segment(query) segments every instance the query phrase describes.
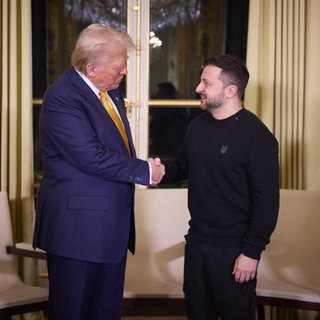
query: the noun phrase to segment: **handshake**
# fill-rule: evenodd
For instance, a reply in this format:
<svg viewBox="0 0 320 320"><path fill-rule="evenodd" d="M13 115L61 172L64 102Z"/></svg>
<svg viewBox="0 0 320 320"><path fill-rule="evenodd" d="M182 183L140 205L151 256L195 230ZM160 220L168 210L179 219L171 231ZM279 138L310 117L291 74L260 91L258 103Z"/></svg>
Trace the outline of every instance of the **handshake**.
<svg viewBox="0 0 320 320"><path fill-rule="evenodd" d="M160 183L162 179L165 174L165 168L163 164L161 162L160 158L148 158L148 162L151 166L152 170L151 185L152 186L156 186Z"/></svg>

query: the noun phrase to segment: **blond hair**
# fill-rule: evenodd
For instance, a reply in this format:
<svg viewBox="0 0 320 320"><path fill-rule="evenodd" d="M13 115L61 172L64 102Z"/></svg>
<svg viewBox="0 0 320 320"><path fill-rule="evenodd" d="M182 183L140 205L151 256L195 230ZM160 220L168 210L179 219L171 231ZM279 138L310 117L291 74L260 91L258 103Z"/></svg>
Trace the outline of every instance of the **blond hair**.
<svg viewBox="0 0 320 320"><path fill-rule="evenodd" d="M80 33L76 43L75 48L72 54L71 59L72 65L78 70L85 73L86 66L89 62L93 62L97 61L102 57L107 58L108 51L105 49L112 44L117 46L119 50L128 51L135 47L135 46L130 36L125 32L121 30L113 29L101 24L91 24L83 30Z"/></svg>

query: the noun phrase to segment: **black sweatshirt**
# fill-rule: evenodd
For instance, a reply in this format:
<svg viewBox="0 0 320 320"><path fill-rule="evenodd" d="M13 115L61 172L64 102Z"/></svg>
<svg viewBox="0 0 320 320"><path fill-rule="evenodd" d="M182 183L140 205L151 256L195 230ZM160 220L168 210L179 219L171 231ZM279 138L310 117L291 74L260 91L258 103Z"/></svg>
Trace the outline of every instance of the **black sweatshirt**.
<svg viewBox="0 0 320 320"><path fill-rule="evenodd" d="M240 252L251 258L259 259L262 251L268 243L276 224L279 206L279 181L278 142L265 125L252 113L246 109L242 110L227 119L217 120L208 112L202 113L192 121L186 134L183 147L174 166L166 168L169 178L174 173L175 178L189 178L188 193L188 205L191 216L189 234L199 241L209 243L221 247L227 247L240 248Z"/></svg>

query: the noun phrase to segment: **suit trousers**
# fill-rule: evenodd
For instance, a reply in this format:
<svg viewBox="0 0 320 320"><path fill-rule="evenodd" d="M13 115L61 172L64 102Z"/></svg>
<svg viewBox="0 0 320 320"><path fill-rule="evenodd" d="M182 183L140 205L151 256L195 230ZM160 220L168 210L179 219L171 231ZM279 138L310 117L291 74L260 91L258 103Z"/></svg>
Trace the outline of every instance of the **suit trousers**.
<svg viewBox="0 0 320 320"><path fill-rule="evenodd" d="M90 262L74 260L69 258L48 254L48 260L47 260L49 280L49 299L48 320L121 320L125 270L127 254L122 258L120 262L113 264L107 264Z"/></svg>
<svg viewBox="0 0 320 320"><path fill-rule="evenodd" d="M255 320L256 298L256 279L241 284L236 282L232 273L236 258L239 254L240 248L223 248L214 246L210 244L196 242L190 235L186 235L186 239L184 273L184 287L187 315L189 320L212 320L216 319L227 320Z"/></svg>

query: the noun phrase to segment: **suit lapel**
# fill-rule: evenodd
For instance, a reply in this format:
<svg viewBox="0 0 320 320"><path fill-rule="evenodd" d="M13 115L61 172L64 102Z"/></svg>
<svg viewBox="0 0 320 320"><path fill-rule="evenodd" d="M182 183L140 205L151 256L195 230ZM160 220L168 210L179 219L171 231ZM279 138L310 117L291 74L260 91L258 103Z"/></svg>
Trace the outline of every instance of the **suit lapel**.
<svg viewBox="0 0 320 320"><path fill-rule="evenodd" d="M72 82L77 89L79 93L90 105L95 106L98 110L102 110L106 112L99 99L96 95L80 76L73 67L68 72ZM126 111L123 105L123 96L122 92L120 88L113 90L109 91L108 93L117 108L125 128L129 141L132 156L136 157L135 151L131 134L129 123L126 115ZM109 125L113 132L117 140L123 145L123 149L127 151L127 149L120 133L109 114L107 114L107 118Z"/></svg>

